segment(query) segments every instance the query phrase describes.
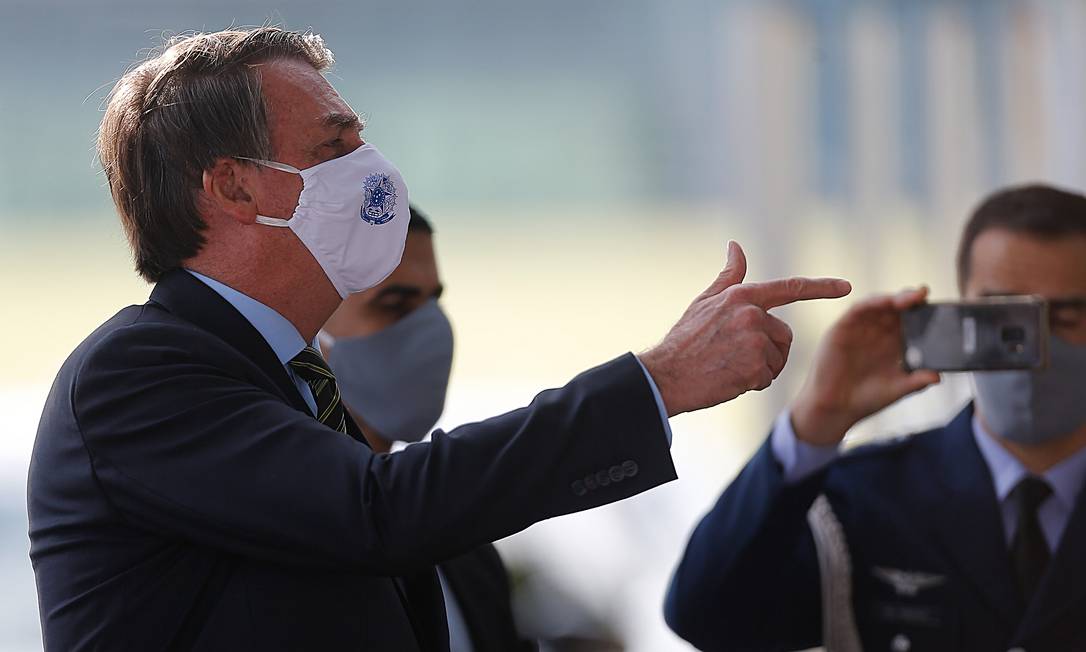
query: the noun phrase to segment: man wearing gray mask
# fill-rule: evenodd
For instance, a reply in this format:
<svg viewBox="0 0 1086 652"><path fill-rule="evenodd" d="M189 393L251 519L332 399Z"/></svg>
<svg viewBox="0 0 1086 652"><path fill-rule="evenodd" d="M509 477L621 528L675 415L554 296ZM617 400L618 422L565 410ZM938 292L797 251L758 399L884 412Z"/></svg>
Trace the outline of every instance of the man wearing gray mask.
<svg viewBox="0 0 1086 652"><path fill-rule="evenodd" d="M428 435L443 411L453 354L453 333L449 321L438 302L443 292L433 242L433 227L417 207L411 206L406 244L400 265L385 280L369 290L349 296L329 319L318 336L321 348L337 379L345 407L359 425L373 450L388 453L394 441L418 442ZM437 565L449 623L450 652L509 652L535 649L532 644L518 637L512 612L509 579L495 546L487 544ZM409 395L412 401L396 400Z"/></svg>
<svg viewBox="0 0 1086 652"><path fill-rule="evenodd" d="M395 441L418 442L428 435L442 413L453 357L453 332L448 319L438 302L444 290L437 266L431 224L415 206L411 206L407 237L401 262L387 278L375 287L349 296L332 315L318 334L320 347L335 375L346 409L360 425L367 440L376 452L388 452ZM403 396L411 397L410 402L402 401Z"/></svg>
<svg viewBox="0 0 1086 652"><path fill-rule="evenodd" d="M1086 500L1082 497L1086 476L1086 196L1041 185L1008 188L989 197L974 212L959 243L958 283L963 299L1010 295L1040 295L1050 303L1050 365L1044 370L973 373L977 399L945 427L900 440L839 453L839 445L851 425L940 379L934 371L904 371L901 364L900 313L926 299L926 288L863 300L852 307L826 334L805 385L789 409L779 417L768 440L698 526L675 573L665 607L666 619L676 632L702 649L798 649L821 645L831 650L1086 650Z"/></svg>

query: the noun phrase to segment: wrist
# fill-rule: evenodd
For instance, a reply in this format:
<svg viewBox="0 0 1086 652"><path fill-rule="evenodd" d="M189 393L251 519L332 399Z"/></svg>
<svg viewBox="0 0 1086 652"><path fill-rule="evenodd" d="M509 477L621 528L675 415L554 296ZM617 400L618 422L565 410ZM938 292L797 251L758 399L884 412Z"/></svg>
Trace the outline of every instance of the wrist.
<svg viewBox="0 0 1086 652"><path fill-rule="evenodd" d="M661 354L657 347L636 355L641 365L655 384L668 418L678 413L674 408L676 402L672 394L672 384L669 376L661 359Z"/></svg>
<svg viewBox="0 0 1086 652"><path fill-rule="evenodd" d="M820 446L836 445L842 441L846 433L857 421L840 408L805 399L800 397L790 409L792 427L797 439L805 443Z"/></svg>

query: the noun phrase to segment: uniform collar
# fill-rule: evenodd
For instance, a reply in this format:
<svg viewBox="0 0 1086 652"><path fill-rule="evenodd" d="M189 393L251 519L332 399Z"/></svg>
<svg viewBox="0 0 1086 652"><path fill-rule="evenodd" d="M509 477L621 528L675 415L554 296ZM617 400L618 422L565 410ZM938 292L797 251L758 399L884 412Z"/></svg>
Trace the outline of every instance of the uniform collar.
<svg viewBox="0 0 1086 652"><path fill-rule="evenodd" d="M1028 470L987 431L978 416L974 414L972 420L972 430L978 448L991 473L996 494L1001 502L1005 500L1017 484L1029 474ZM1086 447L1048 469L1042 476L1052 489L1054 496L1066 506L1069 511L1073 508L1086 480Z"/></svg>

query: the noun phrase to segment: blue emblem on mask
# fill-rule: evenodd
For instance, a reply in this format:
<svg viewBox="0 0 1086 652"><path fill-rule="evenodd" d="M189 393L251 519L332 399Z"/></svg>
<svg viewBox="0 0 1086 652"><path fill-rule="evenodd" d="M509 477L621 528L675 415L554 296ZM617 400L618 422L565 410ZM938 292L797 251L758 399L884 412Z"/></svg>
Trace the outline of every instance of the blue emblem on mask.
<svg viewBox="0 0 1086 652"><path fill-rule="evenodd" d="M363 184L364 192L364 198L361 210L361 219L373 225L380 225L391 221L395 216L395 206L397 195L395 186L387 174L376 173L366 177Z"/></svg>

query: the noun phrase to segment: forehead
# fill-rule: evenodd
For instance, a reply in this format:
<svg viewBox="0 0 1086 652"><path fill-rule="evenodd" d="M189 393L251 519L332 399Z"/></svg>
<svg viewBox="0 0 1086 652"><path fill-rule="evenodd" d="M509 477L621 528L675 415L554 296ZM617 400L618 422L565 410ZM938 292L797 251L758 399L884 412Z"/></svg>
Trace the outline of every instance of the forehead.
<svg viewBox="0 0 1086 652"><path fill-rule="evenodd" d="M973 244L971 270L966 291L971 295L990 293L1037 294L1053 299L1086 296L1086 236L1078 235L1047 239L1003 229L992 229L981 233Z"/></svg>
<svg viewBox="0 0 1086 652"><path fill-rule="evenodd" d="M429 286L438 284L438 273L432 237L429 233L417 231L409 231L400 264L383 284L418 285L429 291Z"/></svg>
<svg viewBox="0 0 1086 652"><path fill-rule="evenodd" d="M286 58L261 63L257 65L267 106L269 124L274 142L277 134L281 136L299 132L312 134L326 127L324 120L329 115L354 114L349 106L321 73L302 59Z"/></svg>

